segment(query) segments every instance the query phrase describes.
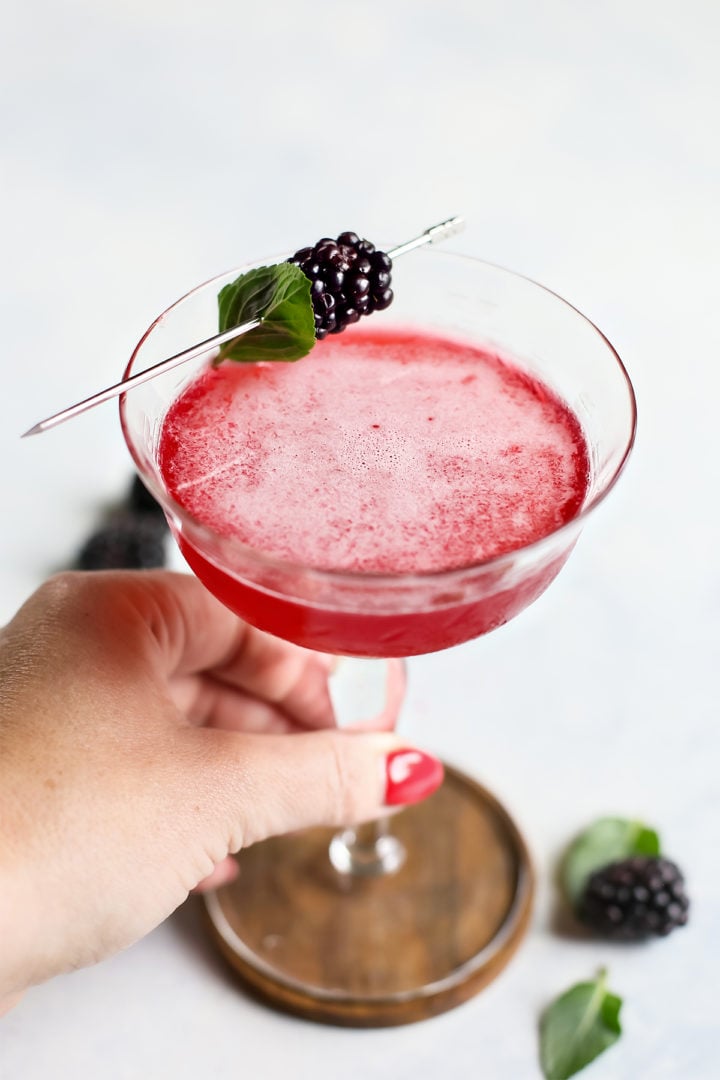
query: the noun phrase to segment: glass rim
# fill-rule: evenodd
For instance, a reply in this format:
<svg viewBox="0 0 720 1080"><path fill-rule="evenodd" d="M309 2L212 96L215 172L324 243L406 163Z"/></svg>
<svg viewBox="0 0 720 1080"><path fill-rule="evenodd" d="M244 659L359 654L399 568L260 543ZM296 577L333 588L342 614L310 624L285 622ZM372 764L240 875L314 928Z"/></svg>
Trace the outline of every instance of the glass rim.
<svg viewBox="0 0 720 1080"><path fill-rule="evenodd" d="M125 413L126 399L131 390L119 396L119 413L123 435L140 477L161 506L176 518L192 527L194 534L207 537L231 551L236 550L245 558L271 571L298 574L328 583L346 583L350 585L421 585L450 583L473 573L498 571L513 564L517 558L539 552L550 543L580 530L590 516L615 486L626 465L635 441L637 429L637 401L633 385L623 361L609 339L590 318L558 293L528 276L475 256L443 249L426 249L413 256L466 261L526 283L557 301L589 327L600 338L613 360L627 391L630 416L629 429L619 461L601 488L586 505L568 521L529 543L462 566L423 572L410 571L390 572L363 571L318 567L271 555L236 538L217 532L190 513L150 476L137 451L129 431ZM209 286L257 267L286 261L288 253L246 263L213 276L187 291L159 314L146 329L133 350L122 378L130 378L138 354L149 337L170 312ZM201 556L231 576L243 576L224 561L220 562L204 549Z"/></svg>

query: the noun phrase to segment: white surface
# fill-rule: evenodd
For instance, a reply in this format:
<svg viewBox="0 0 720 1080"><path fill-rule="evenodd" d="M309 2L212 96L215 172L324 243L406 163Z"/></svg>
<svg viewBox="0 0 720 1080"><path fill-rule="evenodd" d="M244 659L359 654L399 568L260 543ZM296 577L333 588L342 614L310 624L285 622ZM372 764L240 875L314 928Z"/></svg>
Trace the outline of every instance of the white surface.
<svg viewBox="0 0 720 1080"><path fill-rule="evenodd" d="M717 400L720 389L719 10L711 0L610 2L601 4L405 0L343 4L64 0L9 1L0 33L0 201L2 338L0 617L7 617L50 570L67 563L104 503L122 494L130 472L113 405L23 444L17 435L37 419L117 379L133 344L153 316L189 286L244 259L296 246L347 227L391 244L452 213L463 213L470 226L452 245L537 277L588 312L617 346L635 381L641 410L639 445L622 485L588 528L563 576L533 609L488 639L411 663L409 712L418 739L490 784L510 805L532 844L542 884L528 942L506 973L481 996L447 1016L402 1030L356 1032L325 1028L274 1015L237 992L186 910L112 962L38 988L0 1024L0 1075L4 1078L258 1077L536 1078L538 1013L552 996L605 963L626 1003L623 1041L587 1071L594 1079L701 1080L720 1075L715 1002L720 935L718 750L718 638L720 521L717 500ZM614 948L569 940L553 932L553 859L572 833L602 812L636 814L656 823L688 877L694 902L690 927L648 948Z"/></svg>

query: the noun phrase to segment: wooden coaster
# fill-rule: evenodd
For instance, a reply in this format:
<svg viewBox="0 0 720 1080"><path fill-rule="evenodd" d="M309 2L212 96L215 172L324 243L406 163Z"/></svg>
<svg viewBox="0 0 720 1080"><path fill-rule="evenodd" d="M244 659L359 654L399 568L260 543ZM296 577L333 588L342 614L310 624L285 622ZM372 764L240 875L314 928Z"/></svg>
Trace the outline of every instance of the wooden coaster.
<svg viewBox="0 0 720 1080"><path fill-rule="evenodd" d="M259 843L241 853L239 880L205 897L212 935L221 951L249 988L274 1006L313 1020L353 1026L389 1026L420 1020L453 1008L478 992L502 970L520 942L529 923L534 879L525 843L508 813L483 786L448 766L443 786L427 800L403 811L393 819L392 830L407 848L407 859L399 871L383 877L359 878L337 873L326 853L334 830L316 829Z"/></svg>

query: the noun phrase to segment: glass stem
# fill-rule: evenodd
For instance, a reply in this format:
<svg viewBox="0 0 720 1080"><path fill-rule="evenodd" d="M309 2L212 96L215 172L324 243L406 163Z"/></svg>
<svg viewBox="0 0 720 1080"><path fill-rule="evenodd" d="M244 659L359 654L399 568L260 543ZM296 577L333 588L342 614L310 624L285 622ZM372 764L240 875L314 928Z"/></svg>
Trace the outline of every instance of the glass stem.
<svg viewBox="0 0 720 1080"><path fill-rule="evenodd" d="M404 698L406 685L405 661L350 658L341 657L330 679L330 692L338 726L350 730L395 730ZM389 817L365 824L349 826L334 835L329 848L329 858L338 873L360 877L378 876L395 872L402 866L406 854L403 844L391 833Z"/></svg>

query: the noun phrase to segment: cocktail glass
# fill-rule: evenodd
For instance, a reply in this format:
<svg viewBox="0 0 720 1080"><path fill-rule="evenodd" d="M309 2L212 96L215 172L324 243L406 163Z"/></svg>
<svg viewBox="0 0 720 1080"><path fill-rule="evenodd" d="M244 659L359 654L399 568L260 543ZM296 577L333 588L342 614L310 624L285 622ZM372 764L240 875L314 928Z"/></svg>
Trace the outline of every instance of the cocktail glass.
<svg viewBox="0 0 720 1080"><path fill-rule="evenodd" d="M569 303L530 280L473 258L432 250L409 255L395 270L396 298L391 308L372 316L373 328L394 327L467 341L506 357L552 390L578 418L590 453L590 479L584 505L570 522L525 547L468 566L429 573L360 573L297 565L212 531L169 495L158 464L160 434L166 410L211 359L200 357L125 394L120 404L123 432L141 477L163 507L178 545L192 570L223 603L257 627L310 648L338 654L339 701L356 685L368 704L355 711L392 726L400 707L404 685L403 658L448 648L499 628L537 598L561 570L587 518L609 493L625 465L634 439L636 411L632 386L618 355L601 332ZM503 967L521 938L529 918L533 884L527 849L512 819L487 790L450 767L438 793L383 824L349 828L338 834L321 828L260 843L240 854L240 878L207 898L208 915L217 944L249 986L279 1006L316 1019L355 1025L397 1024L442 1012L475 993ZM218 291L250 265L218 277L186 295L155 320L136 348L126 371L126 378L216 331Z"/></svg>

